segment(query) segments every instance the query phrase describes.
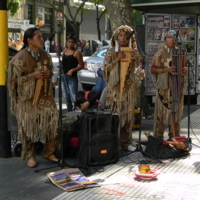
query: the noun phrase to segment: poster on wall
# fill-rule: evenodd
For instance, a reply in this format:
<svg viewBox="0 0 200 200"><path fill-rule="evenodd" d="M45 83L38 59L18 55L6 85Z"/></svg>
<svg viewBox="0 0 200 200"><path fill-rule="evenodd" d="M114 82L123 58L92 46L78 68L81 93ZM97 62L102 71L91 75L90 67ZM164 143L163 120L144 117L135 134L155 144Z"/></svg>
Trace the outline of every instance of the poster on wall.
<svg viewBox="0 0 200 200"><path fill-rule="evenodd" d="M22 48L23 44L23 34L18 32L8 32L8 45L13 47L19 50Z"/></svg>
<svg viewBox="0 0 200 200"><path fill-rule="evenodd" d="M44 26L45 22L45 9L42 7L38 7L38 25L40 26Z"/></svg>

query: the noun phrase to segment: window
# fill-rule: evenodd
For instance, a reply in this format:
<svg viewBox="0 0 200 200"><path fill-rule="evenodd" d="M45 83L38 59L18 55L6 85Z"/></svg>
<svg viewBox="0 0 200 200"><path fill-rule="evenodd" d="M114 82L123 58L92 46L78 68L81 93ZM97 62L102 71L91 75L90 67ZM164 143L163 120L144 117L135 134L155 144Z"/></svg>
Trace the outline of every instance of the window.
<svg viewBox="0 0 200 200"><path fill-rule="evenodd" d="M52 25L52 16L53 10L50 8L45 8L45 25Z"/></svg>
<svg viewBox="0 0 200 200"><path fill-rule="evenodd" d="M91 57L95 57L104 58L106 55L108 48L103 48L101 49L96 51Z"/></svg>
<svg viewBox="0 0 200 200"><path fill-rule="evenodd" d="M32 5L28 5L28 20L30 20L30 24L33 24L33 6Z"/></svg>

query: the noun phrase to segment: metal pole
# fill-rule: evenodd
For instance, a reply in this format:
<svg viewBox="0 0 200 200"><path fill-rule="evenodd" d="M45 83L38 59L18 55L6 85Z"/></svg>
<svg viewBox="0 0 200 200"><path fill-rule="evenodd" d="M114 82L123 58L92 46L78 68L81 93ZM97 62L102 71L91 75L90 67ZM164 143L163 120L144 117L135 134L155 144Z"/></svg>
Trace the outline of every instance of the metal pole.
<svg viewBox="0 0 200 200"><path fill-rule="evenodd" d="M1 28L0 35L0 42L1 46L0 51L0 157L10 157L11 155L11 137L9 132L8 132L7 111L7 98L6 77L6 72L8 64L8 29L7 8L7 0L0 0L0 30Z"/></svg>

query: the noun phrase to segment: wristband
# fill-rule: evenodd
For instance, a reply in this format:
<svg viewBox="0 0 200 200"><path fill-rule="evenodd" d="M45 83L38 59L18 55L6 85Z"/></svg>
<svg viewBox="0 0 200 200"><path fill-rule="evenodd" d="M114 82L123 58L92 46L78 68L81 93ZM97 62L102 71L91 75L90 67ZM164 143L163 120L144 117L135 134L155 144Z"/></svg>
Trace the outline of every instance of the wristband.
<svg viewBox="0 0 200 200"><path fill-rule="evenodd" d="M59 76L56 78L60 79L60 76Z"/></svg>

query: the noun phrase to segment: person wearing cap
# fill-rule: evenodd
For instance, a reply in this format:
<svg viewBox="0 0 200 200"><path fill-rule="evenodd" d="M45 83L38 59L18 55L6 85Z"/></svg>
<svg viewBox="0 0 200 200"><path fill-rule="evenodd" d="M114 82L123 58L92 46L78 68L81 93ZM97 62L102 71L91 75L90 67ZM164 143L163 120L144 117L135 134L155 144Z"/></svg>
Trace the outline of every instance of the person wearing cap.
<svg viewBox="0 0 200 200"><path fill-rule="evenodd" d="M134 121L134 113L135 101L137 92L140 82L135 71L135 70L139 65L141 58L141 56L137 50L136 40L134 35L131 35L132 31L132 28L126 25L121 25L123 26L118 27L114 33L111 39L111 45L112 47L108 49L106 56L104 60L104 79L107 85L107 94L106 105L110 105L112 111L118 114L119 118L119 124L118 133L122 149L125 150L133 151L136 149L132 145L132 128ZM125 53L121 51L117 52L120 47L131 47L131 56L132 62L130 65L130 69L125 77L123 93L121 97L119 88L120 82L120 60L126 57ZM130 35L130 38L126 37Z"/></svg>
<svg viewBox="0 0 200 200"><path fill-rule="evenodd" d="M172 123L172 75L176 70L176 66L172 66L171 62L172 58L172 52L174 48L178 48L176 45L177 38L176 37L177 33L173 30L169 30L165 35L164 42L165 40L165 46L156 53L153 58L152 63L151 73L152 73L156 81L156 98L154 114L154 137L164 137L164 124L169 125L169 131L168 135L170 140L173 136ZM181 95L178 101L177 116L177 121L175 127L176 136L180 135L180 124L183 111L184 103L184 91L183 93L184 85L185 77L184 77L187 73L187 66L185 65L183 72L183 76L181 76Z"/></svg>
<svg viewBox="0 0 200 200"><path fill-rule="evenodd" d="M76 98L76 94L78 90L78 83L77 72L82 69L83 69L84 66L83 59L81 52L79 51L75 48L76 40L75 36L73 34L69 34L67 37L66 45L67 47L63 52L62 60L64 75L61 76L62 91L63 97L64 98L66 98L68 112L71 112L73 108L73 103L75 102ZM56 85L58 81L58 77L61 75L60 71L59 69L57 76L57 77L54 82L54 86ZM68 85L69 91L67 89L65 84L64 79Z"/></svg>

